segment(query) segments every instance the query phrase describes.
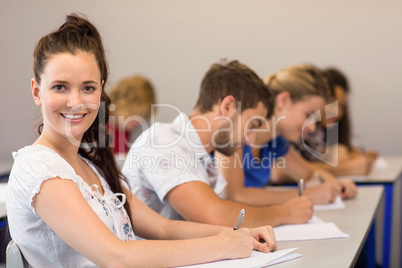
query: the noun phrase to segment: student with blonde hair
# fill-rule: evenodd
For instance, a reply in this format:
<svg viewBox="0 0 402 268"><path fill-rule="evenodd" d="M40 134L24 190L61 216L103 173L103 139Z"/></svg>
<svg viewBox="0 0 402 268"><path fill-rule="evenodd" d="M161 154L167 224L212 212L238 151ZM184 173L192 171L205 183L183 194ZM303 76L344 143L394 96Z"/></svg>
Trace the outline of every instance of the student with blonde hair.
<svg viewBox="0 0 402 268"><path fill-rule="evenodd" d="M43 120L43 128L38 139L30 146L25 147L13 154L15 160L8 183L7 211L11 236L31 267L168 267L194 264L223 259L248 257L254 249L267 252L277 248L271 226L250 229L244 228L235 231L231 228L180 221L167 220L146 206L123 185L126 180L117 167L108 141L110 137L105 130L108 121L110 100L105 91L108 75L107 64L101 38L96 28L87 20L72 13L59 29L43 37L36 46L34 53L34 77L31 82L32 94L35 102L41 109ZM166 241L136 240L136 235L145 238Z"/></svg>
<svg viewBox="0 0 402 268"><path fill-rule="evenodd" d="M323 116L319 122L317 122L315 132L305 133L302 139L295 143L295 149L307 160L313 165L326 170L337 176L352 175L364 175L368 174L377 156L377 152L371 151L366 151L360 140L353 139L351 131L351 124L348 103L347 99L350 92L349 82L345 75L339 70L335 68L326 68L323 72L330 82L332 97L329 105L334 105L336 109L333 115L329 114ZM330 139L335 135L337 139Z"/></svg>
<svg viewBox="0 0 402 268"><path fill-rule="evenodd" d="M151 82L145 77L141 75L133 75L120 80L111 88L109 95L111 99L111 115L108 127L109 130L113 136L112 147L115 154L117 154L119 160L124 160L125 156L134 140L149 126L152 112L152 104L156 103L154 87Z"/></svg>
<svg viewBox="0 0 402 268"><path fill-rule="evenodd" d="M305 182L323 180L321 184L305 188L304 193L316 204L323 204L333 202L338 194L345 198L353 198L356 193L356 186L350 181L338 181L329 173L323 170L312 167L289 145L289 141L297 141L301 136L303 131L314 131L316 117L315 113L324 106L330 95L329 86L321 71L311 65L296 65L284 69L267 77L264 81L273 97L274 107L266 122L256 131L254 140L249 140L247 144L237 150L236 154L229 156L225 156L215 151L215 155L220 163L228 163L220 165L220 171L224 176L228 183L227 189L229 198L252 205L262 205L282 203L298 195L297 190L278 191L262 189L273 177L273 170L278 169L286 174L297 183L302 177Z"/></svg>

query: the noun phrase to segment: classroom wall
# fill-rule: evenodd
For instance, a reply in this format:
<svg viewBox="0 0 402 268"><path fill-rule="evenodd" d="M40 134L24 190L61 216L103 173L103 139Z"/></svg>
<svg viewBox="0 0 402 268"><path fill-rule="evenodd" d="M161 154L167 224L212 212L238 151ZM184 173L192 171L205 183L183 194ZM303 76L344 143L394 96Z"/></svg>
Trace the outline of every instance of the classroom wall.
<svg viewBox="0 0 402 268"><path fill-rule="evenodd" d="M175 105L188 114L191 110L196 100L201 78L210 65L222 58L237 59L251 67L262 77L290 65L305 62L313 63L321 67L336 66L345 71L349 76L353 91L350 100L354 130L370 147L385 155L402 154L402 126L400 122L402 93L402 34L402 1L347 0L313 0L305 1L293 0L271 1L251 0L245 1L235 0L105 1L85 0L55 1L51 0L33 1L1 0L0 5L0 77L0 126L0 159L11 159L11 152L35 141L40 114L30 95L30 80L32 76L32 51L39 38L62 23L66 14L76 11L84 13L100 29L108 54L111 73L110 84L125 76L135 73L141 73L149 77L155 85L159 102ZM171 109L163 108L158 111L158 120L169 121L176 115Z"/></svg>

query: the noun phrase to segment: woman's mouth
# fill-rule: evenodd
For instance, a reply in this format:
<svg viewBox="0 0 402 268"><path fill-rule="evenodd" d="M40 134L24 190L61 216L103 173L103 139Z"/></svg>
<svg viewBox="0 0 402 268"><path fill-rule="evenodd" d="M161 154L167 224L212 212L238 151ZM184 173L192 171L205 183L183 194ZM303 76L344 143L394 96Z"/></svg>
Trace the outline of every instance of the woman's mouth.
<svg viewBox="0 0 402 268"><path fill-rule="evenodd" d="M74 122L81 122L86 115L87 114L66 114L60 113L61 116L67 120L65 121Z"/></svg>

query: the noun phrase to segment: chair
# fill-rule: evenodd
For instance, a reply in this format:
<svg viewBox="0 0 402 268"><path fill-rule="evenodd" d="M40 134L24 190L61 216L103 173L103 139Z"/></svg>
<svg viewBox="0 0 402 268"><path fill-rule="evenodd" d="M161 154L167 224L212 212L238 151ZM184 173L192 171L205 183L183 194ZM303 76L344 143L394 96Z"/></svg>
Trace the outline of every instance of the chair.
<svg viewBox="0 0 402 268"><path fill-rule="evenodd" d="M17 244L12 240L8 243L6 250L6 268L27 268L28 264L21 252Z"/></svg>

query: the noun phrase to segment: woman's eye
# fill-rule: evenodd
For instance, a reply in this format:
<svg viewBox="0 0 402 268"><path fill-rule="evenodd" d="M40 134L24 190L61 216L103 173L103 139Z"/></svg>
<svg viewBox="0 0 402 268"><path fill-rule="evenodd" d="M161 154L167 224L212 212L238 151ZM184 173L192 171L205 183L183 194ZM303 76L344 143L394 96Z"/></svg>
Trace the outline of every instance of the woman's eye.
<svg viewBox="0 0 402 268"><path fill-rule="evenodd" d="M87 92L91 92L95 90L95 87L91 86L88 86L84 87L83 91Z"/></svg>
<svg viewBox="0 0 402 268"><path fill-rule="evenodd" d="M61 85L55 85L52 89L56 91L61 91L66 89L65 86Z"/></svg>

